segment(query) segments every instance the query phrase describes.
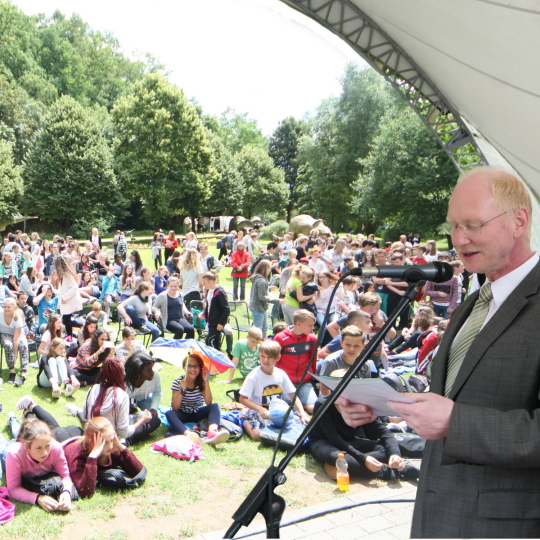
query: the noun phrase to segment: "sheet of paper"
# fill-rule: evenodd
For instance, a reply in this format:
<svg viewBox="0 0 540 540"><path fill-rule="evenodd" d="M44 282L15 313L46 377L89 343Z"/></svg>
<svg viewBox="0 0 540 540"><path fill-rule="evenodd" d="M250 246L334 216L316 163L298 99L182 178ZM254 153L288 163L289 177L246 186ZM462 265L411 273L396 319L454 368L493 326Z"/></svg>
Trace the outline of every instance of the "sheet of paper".
<svg viewBox="0 0 540 540"><path fill-rule="evenodd" d="M414 403L402 394L396 391L389 385L379 378L362 379L354 378L343 391L341 395L353 403L361 403L369 406L373 411L376 416L394 416L398 414L386 405L387 400L409 403ZM331 390L335 389L342 379L336 378L326 376L322 376L311 373L312 376Z"/></svg>

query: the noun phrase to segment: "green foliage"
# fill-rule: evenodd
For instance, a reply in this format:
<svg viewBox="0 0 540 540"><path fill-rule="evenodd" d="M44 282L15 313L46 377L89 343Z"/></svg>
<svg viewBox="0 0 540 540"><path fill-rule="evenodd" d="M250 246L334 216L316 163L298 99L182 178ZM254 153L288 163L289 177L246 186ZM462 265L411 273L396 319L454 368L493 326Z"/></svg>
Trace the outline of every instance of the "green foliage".
<svg viewBox="0 0 540 540"><path fill-rule="evenodd" d="M13 215L18 213L18 207L21 202L24 188L22 180L20 167L14 164L12 156L12 144L6 141L0 140L0 184L1 188L0 193L0 219L5 219L9 220Z"/></svg>
<svg viewBox="0 0 540 540"><path fill-rule="evenodd" d="M240 114L233 109L229 107L222 114L219 119L216 127L216 121L209 118L205 119L205 125L210 129L214 129L220 137L227 148L234 154L240 151L246 144L258 148L263 149L267 149L267 140L262 134L257 125L257 121L247 117L247 113Z"/></svg>
<svg viewBox="0 0 540 540"><path fill-rule="evenodd" d="M125 203L113 171L112 154L107 142L102 133L100 125L92 113L85 109L71 97L63 96L52 107L36 140L35 146L30 154L24 173L27 190L24 203L27 211L34 213L43 220L61 225L68 230L72 227L78 232L86 232L100 220L102 230L112 226L117 218L122 215Z"/></svg>
<svg viewBox="0 0 540 540"><path fill-rule="evenodd" d="M359 159L367 155L374 137L378 136L380 119L390 109L396 106L394 92L375 71L369 68L361 69L356 64L349 64L342 79L342 92L339 98L331 98L322 102L313 121L311 135L303 137L300 143L300 161L305 165L307 178L300 196L302 203L300 211L323 217L332 230L339 230L342 226L348 228L354 220L353 214L347 211L347 203L352 200L352 185L362 171L362 165Z"/></svg>
<svg viewBox="0 0 540 540"><path fill-rule="evenodd" d="M273 235L279 236L283 236L287 232L289 231L289 223L282 220L278 220L265 227L261 228L261 233L264 238L271 239L273 238Z"/></svg>
<svg viewBox="0 0 540 540"><path fill-rule="evenodd" d="M274 210L284 208L288 200L288 189L284 179L283 171L274 167L273 162L265 150L246 145L235 156L235 162L245 185L243 206L244 214L248 218Z"/></svg>
<svg viewBox="0 0 540 540"><path fill-rule="evenodd" d="M285 182L287 183L289 190L289 200L287 206L287 221L290 221L292 214L298 203L300 192L302 177L298 158L299 148L299 141L301 137L307 130L307 126L302 122L297 121L295 118L289 117L282 121L274 132L269 142L269 155L273 159L275 167L283 170Z"/></svg>
<svg viewBox="0 0 540 540"><path fill-rule="evenodd" d="M213 152L214 160L213 164L219 175L219 176L211 185L211 194L206 207L207 212L213 215L241 215L242 211L244 194L244 182L238 170L233 156L216 133L206 128L206 136L209 144Z"/></svg>
<svg viewBox="0 0 540 540"><path fill-rule="evenodd" d="M212 164L212 152L207 142L203 127L195 108L187 101L182 90L167 82L163 76L153 73L135 85L133 94L120 100L112 112L116 138L115 155L119 173L131 195L141 198L144 204L144 213L146 218L153 221L169 216L185 214L198 215L204 208L210 194L210 186L219 176Z"/></svg>
<svg viewBox="0 0 540 540"><path fill-rule="evenodd" d="M383 122L380 135L374 141L372 151L362 162L365 168L365 173L354 185L354 197L353 212L368 208L377 222L387 221L388 233L394 237L405 232L419 232L423 234L433 234L445 219L448 201L457 178L457 173L449 158L414 112L409 109L403 109L399 114L390 116Z"/></svg>

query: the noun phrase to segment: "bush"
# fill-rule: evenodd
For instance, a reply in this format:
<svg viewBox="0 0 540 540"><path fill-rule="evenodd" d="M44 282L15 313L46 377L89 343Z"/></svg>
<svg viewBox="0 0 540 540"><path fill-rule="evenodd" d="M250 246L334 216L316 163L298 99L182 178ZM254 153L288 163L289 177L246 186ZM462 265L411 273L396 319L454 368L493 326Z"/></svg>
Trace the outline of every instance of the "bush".
<svg viewBox="0 0 540 540"><path fill-rule="evenodd" d="M263 238L268 239L272 239L273 235L279 236L283 236L287 232L289 231L289 224L285 221L279 220L261 229L261 234Z"/></svg>

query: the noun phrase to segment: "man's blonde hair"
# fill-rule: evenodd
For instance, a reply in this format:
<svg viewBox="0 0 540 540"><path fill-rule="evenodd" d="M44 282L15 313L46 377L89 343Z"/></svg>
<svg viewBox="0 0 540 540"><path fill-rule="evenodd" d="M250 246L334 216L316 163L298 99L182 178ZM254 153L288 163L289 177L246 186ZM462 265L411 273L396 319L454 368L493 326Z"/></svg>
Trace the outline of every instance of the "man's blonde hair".
<svg viewBox="0 0 540 540"><path fill-rule="evenodd" d="M381 301L381 300L380 296L375 293L369 292L366 293L360 297L359 301L359 305L362 307L372 306L376 305L380 305Z"/></svg>

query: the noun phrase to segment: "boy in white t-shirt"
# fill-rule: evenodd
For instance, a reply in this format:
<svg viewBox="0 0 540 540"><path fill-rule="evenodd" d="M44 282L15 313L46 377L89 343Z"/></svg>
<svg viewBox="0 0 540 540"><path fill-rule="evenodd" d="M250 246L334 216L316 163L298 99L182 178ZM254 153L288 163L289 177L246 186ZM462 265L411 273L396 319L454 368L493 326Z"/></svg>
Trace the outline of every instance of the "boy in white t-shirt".
<svg viewBox="0 0 540 540"><path fill-rule="evenodd" d="M262 343L259 349L260 365L247 376L240 391L240 403L249 408L249 410L241 414L244 428L249 437L256 441L260 441L260 432L265 426L269 418L269 404L272 397L276 396L280 397L284 392L292 399L295 392L295 388L286 373L281 369L274 367L281 354L281 348L278 342L268 340ZM307 424L310 418L304 410L301 401L297 398L295 402L295 408L299 415L302 423Z"/></svg>

